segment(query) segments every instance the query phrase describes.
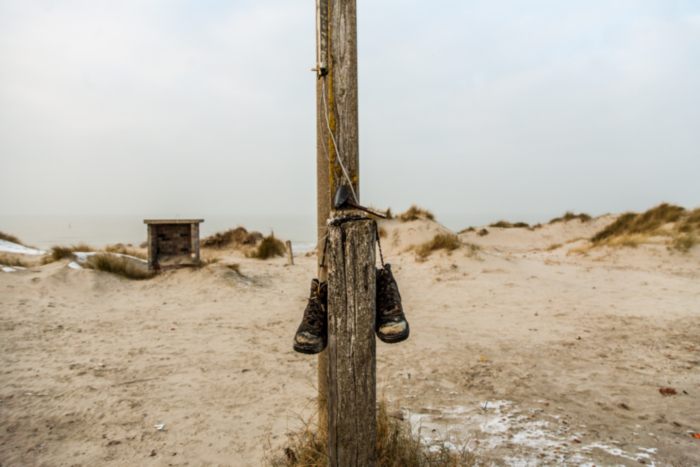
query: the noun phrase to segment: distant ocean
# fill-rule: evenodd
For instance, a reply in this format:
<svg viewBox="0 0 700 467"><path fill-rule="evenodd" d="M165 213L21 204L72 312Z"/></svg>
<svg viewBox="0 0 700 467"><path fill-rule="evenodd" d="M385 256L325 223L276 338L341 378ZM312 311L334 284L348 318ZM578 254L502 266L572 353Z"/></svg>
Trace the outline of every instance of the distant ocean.
<svg viewBox="0 0 700 467"><path fill-rule="evenodd" d="M131 216L0 216L0 231L16 236L25 244L45 249L55 245L67 245L84 242L97 247L118 243L138 245L146 241L147 233L143 217ZM214 233L241 226L250 231L258 231L266 235L273 231L278 238L285 240L291 240L294 252L301 253L312 251L316 244L316 215L304 216L281 216L241 215L239 216L203 216L204 221L200 226L201 239ZM470 226L485 225L501 218L485 215L438 215L436 220L453 231L458 231ZM516 219L525 221L529 219Z"/></svg>

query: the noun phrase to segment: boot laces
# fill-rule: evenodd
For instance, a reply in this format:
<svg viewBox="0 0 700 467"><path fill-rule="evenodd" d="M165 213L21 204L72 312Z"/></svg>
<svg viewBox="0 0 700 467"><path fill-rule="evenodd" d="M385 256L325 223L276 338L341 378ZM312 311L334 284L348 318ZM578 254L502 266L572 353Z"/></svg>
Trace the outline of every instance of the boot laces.
<svg viewBox="0 0 700 467"><path fill-rule="evenodd" d="M393 311L396 313L400 311L397 288L394 285L388 272L384 270L380 273L378 301L379 303L379 309L386 317L388 312Z"/></svg>
<svg viewBox="0 0 700 467"><path fill-rule="evenodd" d="M303 322L312 327L323 324L323 307L320 302L320 298L316 293L310 298L308 299L308 303L304 313Z"/></svg>

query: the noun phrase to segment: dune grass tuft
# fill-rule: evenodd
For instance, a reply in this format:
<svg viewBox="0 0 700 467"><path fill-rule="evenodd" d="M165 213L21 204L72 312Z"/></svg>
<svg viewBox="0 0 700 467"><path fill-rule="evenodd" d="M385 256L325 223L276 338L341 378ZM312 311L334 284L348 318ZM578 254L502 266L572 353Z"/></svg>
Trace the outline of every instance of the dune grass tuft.
<svg viewBox="0 0 700 467"><path fill-rule="evenodd" d="M583 222L588 222L593 219L589 214L583 213L577 215L570 211L568 211L561 217L555 218L549 221L549 224L553 224L561 222L566 222L577 219Z"/></svg>
<svg viewBox="0 0 700 467"><path fill-rule="evenodd" d="M529 227L529 224L522 222L511 223L507 221L503 220L500 220L500 221L490 224L489 227L498 228L525 228Z"/></svg>
<svg viewBox="0 0 700 467"><path fill-rule="evenodd" d="M3 240L21 245L20 241L17 237L10 234L7 234L1 231L0 232L0 240Z"/></svg>
<svg viewBox="0 0 700 467"><path fill-rule="evenodd" d="M558 243L557 243L549 246L546 250L547 251L552 251L557 249L563 246L562 244Z"/></svg>
<svg viewBox="0 0 700 467"><path fill-rule="evenodd" d="M615 242L614 239L635 234L649 236L654 234L659 228L665 224L675 222L681 219L686 209L681 207L663 203L641 214L630 212L625 213L619 216L616 221L606 227L594 235L590 240L595 244L599 245L605 243Z"/></svg>
<svg viewBox="0 0 700 467"><path fill-rule="evenodd" d="M84 243L81 243L76 245L70 246L54 246L51 248L50 255L46 257L44 262L47 263L61 260L67 258L72 258L73 252L91 252L95 251L92 247Z"/></svg>
<svg viewBox="0 0 700 467"><path fill-rule="evenodd" d="M116 253L131 256L141 259L146 260L148 259L147 254L128 246L119 243L115 245L109 245L105 247L105 252Z"/></svg>
<svg viewBox="0 0 700 467"><path fill-rule="evenodd" d="M612 223L594 235L590 240L593 246L629 246L633 247L645 243L658 243L658 241L649 240L653 237L669 237L670 247L683 251L687 251L694 245L700 243L700 207L688 212L682 207L666 203L662 203L640 214L632 212L628 212L621 215Z"/></svg>
<svg viewBox="0 0 700 467"><path fill-rule="evenodd" d="M263 235L258 232L249 232L243 227L239 226L239 227L222 232L218 232L201 240L200 245L205 248L222 248L231 245L245 245L254 246L259 241L263 239Z"/></svg>
<svg viewBox="0 0 700 467"><path fill-rule="evenodd" d="M89 256L87 261L80 265L86 268L111 273L128 279L137 280L142 280L152 278L153 274L147 271L144 266L136 265L132 259L118 256L108 253L100 253L98 254Z"/></svg>
<svg viewBox="0 0 700 467"><path fill-rule="evenodd" d="M25 268L30 266L20 259L6 254L0 254L0 265L4 266L8 266L13 267L11 266L25 267Z"/></svg>
<svg viewBox="0 0 700 467"><path fill-rule="evenodd" d="M478 231L477 235L482 237L488 235L490 233L486 228L482 228L482 229Z"/></svg>
<svg viewBox="0 0 700 467"><path fill-rule="evenodd" d="M449 252L456 250L463 244L456 235L448 234L437 234L432 240L416 246L414 250L417 256L420 260L424 260L434 252L438 250L445 250Z"/></svg>
<svg viewBox="0 0 700 467"><path fill-rule="evenodd" d="M256 249L247 254L248 257L264 260L272 257L283 256L285 252L285 246L281 241L274 237L274 233L272 233L263 239Z"/></svg>
<svg viewBox="0 0 700 467"><path fill-rule="evenodd" d="M471 226L469 227L464 229L458 232L460 234L471 232L475 232L476 231L475 227Z"/></svg>
<svg viewBox="0 0 700 467"><path fill-rule="evenodd" d="M421 219L425 219L434 220L435 218L434 214L430 211L417 206L418 205L412 205L408 210L398 216L399 219L403 222L407 222L416 220Z"/></svg>
<svg viewBox="0 0 700 467"><path fill-rule="evenodd" d="M378 234L380 238L385 238L388 236L388 232L387 231L384 227L380 226L378 228Z"/></svg>
<svg viewBox="0 0 700 467"><path fill-rule="evenodd" d="M430 446L422 441L419 435L413 433L412 428L408 422L403 420L403 412L399 410L390 410L385 398L381 398L377 410L377 440L375 449L377 462L377 467L471 467L477 465L478 456L467 449L466 444L452 449L445 441L431 441ZM328 465L327 452L328 434L312 422L315 413L307 420L301 419L302 427L299 431L289 434L289 443L277 456L267 452L264 461L269 467L324 467Z"/></svg>

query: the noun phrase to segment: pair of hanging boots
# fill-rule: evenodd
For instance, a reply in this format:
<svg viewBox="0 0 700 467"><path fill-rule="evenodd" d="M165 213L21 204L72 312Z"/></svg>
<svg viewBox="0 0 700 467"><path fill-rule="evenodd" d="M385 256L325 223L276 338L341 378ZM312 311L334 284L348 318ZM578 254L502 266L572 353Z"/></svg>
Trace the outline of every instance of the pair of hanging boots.
<svg viewBox="0 0 700 467"><path fill-rule="evenodd" d="M378 338L385 343L397 343L407 339L410 331L402 307L401 298L396 281L393 276L390 265L386 264L383 269L377 269L376 288L376 333ZM310 354L318 354L327 346L327 307L328 285L326 281L319 283L318 279L313 279L311 285L311 292L308 304L304 312L303 319L296 333L294 340L294 350L301 353Z"/></svg>

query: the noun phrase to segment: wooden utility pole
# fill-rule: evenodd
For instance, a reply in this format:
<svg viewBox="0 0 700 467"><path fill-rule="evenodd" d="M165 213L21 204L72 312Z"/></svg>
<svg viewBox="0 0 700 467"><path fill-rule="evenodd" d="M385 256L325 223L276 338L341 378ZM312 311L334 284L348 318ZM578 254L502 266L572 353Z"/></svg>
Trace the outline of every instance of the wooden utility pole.
<svg viewBox="0 0 700 467"><path fill-rule="evenodd" d="M328 466L333 467L371 467L375 465L376 427L376 379L375 310L376 284L374 223L364 220L349 222L329 228L326 220L352 214L347 211L331 213L331 196L341 184L350 188L352 201L360 202L359 175L356 0L317 0L317 173L319 254L323 252L324 241L329 241L328 254L329 270L318 269L319 280L329 279L329 300L328 349L319 356L319 427L328 430Z"/></svg>
<svg viewBox="0 0 700 467"><path fill-rule="evenodd" d="M317 56L317 65L316 69L317 81L317 192L317 257L319 265L326 241L327 231L327 221L330 217L332 198L330 187L330 167L329 144L330 138L325 116L325 103L327 98L324 80L328 61L327 37L328 23L328 0L316 0ZM328 368L328 354L325 350L318 355L318 425L321 430L327 430L328 413L327 408L327 398L328 386L327 382ZM318 266L317 276L320 282L327 280L327 267Z"/></svg>
<svg viewBox="0 0 700 467"><path fill-rule="evenodd" d="M375 332L376 296L375 223L368 220L356 220L330 227L328 256L330 268L328 306L329 311L328 334L328 355L329 365L328 388L328 467L374 467L376 463L376 343ZM335 212L333 217L337 219L341 213Z"/></svg>

